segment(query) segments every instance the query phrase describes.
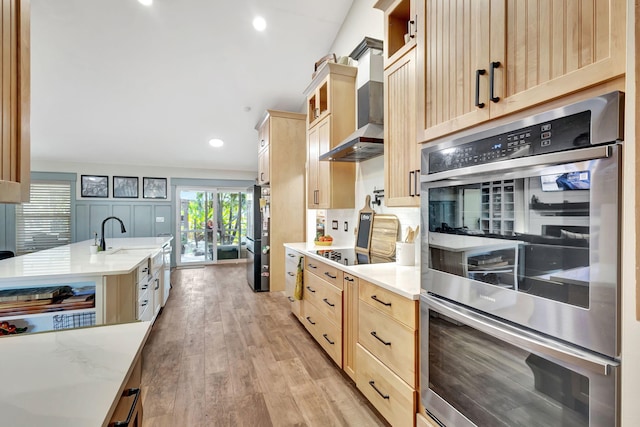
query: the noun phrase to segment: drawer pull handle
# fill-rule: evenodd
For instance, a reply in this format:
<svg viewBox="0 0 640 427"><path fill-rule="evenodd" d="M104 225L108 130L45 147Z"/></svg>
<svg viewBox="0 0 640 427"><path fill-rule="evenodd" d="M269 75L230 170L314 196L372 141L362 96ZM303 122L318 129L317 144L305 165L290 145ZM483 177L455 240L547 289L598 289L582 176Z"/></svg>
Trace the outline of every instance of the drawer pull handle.
<svg viewBox="0 0 640 427"><path fill-rule="evenodd" d="M286 255L289 257L295 257L295 255L290 253Z"/></svg>
<svg viewBox="0 0 640 427"><path fill-rule="evenodd" d="M328 272L323 273L330 278L332 279L336 279L338 277L333 275L332 275Z"/></svg>
<svg viewBox="0 0 640 427"><path fill-rule="evenodd" d="M345 276L344 278L345 280L350 282L354 282L354 279L348 276Z"/></svg>
<svg viewBox="0 0 640 427"><path fill-rule="evenodd" d="M371 331L370 334L375 338L381 342L385 345L387 346L391 346L391 342L387 342L380 338L375 331Z"/></svg>
<svg viewBox="0 0 640 427"><path fill-rule="evenodd" d="M310 263L309 262L308 267L315 269L318 267L314 265Z"/></svg>
<svg viewBox="0 0 640 427"><path fill-rule="evenodd" d="M116 421L112 423L109 423L108 427L120 427L129 426L132 420L132 418L140 396L140 388L130 388L132 389L127 389L123 391L122 397L127 397L135 394L135 397L133 401L126 420L124 421Z"/></svg>
<svg viewBox="0 0 640 427"><path fill-rule="evenodd" d="M292 272L288 272L286 273L290 276L294 276L294 273Z"/></svg>
<svg viewBox="0 0 640 427"><path fill-rule="evenodd" d="M290 302L293 303L294 301L294 299L290 296L287 297Z"/></svg>
<svg viewBox="0 0 640 427"><path fill-rule="evenodd" d="M310 324L315 325L316 323L317 322L313 322L310 318L311 317L307 316L306 319Z"/></svg>
<svg viewBox="0 0 640 427"><path fill-rule="evenodd" d="M310 292L315 293L316 291L309 286L306 287Z"/></svg>
<svg viewBox="0 0 640 427"><path fill-rule="evenodd" d="M142 285L141 289L144 290L148 289L148 284L147 284L143 286Z"/></svg>
<svg viewBox="0 0 640 427"><path fill-rule="evenodd" d="M390 302L385 302L378 299L376 295L372 295L371 298L372 299L377 302L384 305L385 306L389 307L393 304Z"/></svg>
<svg viewBox="0 0 640 427"><path fill-rule="evenodd" d="M386 395L381 392L375 385L375 382L372 380L370 380L369 383L370 386L383 398L388 400L391 397L388 395Z"/></svg>
<svg viewBox="0 0 640 427"><path fill-rule="evenodd" d="M158 290L160 286L159 283L159 279L156 279L155 282L156 282L156 286L155 286L154 290Z"/></svg>
<svg viewBox="0 0 640 427"><path fill-rule="evenodd" d="M335 307L335 304L330 303L327 298L324 298L323 301L328 305L331 307Z"/></svg>
<svg viewBox="0 0 640 427"><path fill-rule="evenodd" d="M144 301L141 305L141 307L144 307L148 305L148 300L144 300Z"/></svg>
<svg viewBox="0 0 640 427"><path fill-rule="evenodd" d="M142 270L142 272L148 272L149 271L148 267L144 267Z"/></svg>
<svg viewBox="0 0 640 427"><path fill-rule="evenodd" d="M323 337L332 345L336 344L334 343L336 342L332 341L328 338L328 334L323 334Z"/></svg>

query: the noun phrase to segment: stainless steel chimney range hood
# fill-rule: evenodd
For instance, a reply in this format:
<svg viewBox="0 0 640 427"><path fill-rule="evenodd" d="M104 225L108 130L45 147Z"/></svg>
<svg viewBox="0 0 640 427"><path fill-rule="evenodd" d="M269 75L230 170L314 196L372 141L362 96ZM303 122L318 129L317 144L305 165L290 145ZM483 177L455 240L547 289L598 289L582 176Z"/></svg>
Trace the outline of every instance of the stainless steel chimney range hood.
<svg viewBox="0 0 640 427"><path fill-rule="evenodd" d="M358 129L339 144L328 152L320 155L319 160L324 161L359 162L379 156L384 153L384 136L383 119L384 115L383 94L383 82L371 80L375 78L381 78L383 66L382 56L371 54L372 49L382 51L382 41L366 37L350 55L354 59L359 60L365 53L369 53L368 57L364 58L363 63L368 59L368 64L377 76L366 74L367 81L357 90L358 100ZM360 66L358 72L362 72Z"/></svg>

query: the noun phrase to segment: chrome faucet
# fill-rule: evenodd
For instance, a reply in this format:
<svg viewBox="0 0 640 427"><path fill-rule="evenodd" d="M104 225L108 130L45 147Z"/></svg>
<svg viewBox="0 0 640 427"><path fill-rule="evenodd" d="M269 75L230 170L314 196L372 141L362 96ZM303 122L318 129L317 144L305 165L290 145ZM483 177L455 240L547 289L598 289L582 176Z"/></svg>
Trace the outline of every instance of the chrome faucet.
<svg viewBox="0 0 640 427"><path fill-rule="evenodd" d="M122 220L114 216L110 216L103 220L101 227L101 231L100 248L101 252L106 250L106 245L104 235L104 231L105 223L110 219L114 219L118 221L120 223L121 227L121 233L126 233L126 230Z"/></svg>

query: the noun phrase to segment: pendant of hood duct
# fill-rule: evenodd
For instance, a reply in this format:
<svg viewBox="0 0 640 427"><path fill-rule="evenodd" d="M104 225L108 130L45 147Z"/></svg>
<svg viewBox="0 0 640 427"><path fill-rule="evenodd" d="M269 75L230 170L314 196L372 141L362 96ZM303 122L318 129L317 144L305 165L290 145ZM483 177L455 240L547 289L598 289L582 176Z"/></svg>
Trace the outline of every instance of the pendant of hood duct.
<svg viewBox="0 0 640 427"><path fill-rule="evenodd" d="M383 122L384 112L383 85L382 81L383 71L382 41L367 37L349 56L359 61L359 78L363 76L368 80L357 89L358 121L358 129L347 137L338 145L326 153L320 155L319 160L324 161L359 162L379 156L384 153L384 131Z"/></svg>

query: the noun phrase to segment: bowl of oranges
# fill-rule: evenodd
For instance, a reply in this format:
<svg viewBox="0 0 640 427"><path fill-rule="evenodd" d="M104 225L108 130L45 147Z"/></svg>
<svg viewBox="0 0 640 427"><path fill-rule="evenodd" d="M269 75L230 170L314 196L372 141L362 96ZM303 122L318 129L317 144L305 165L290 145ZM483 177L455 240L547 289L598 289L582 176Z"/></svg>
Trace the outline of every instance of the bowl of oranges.
<svg viewBox="0 0 640 427"><path fill-rule="evenodd" d="M333 237L329 235L324 235L326 236L319 236L314 242L315 245L320 246L330 246L333 242Z"/></svg>

